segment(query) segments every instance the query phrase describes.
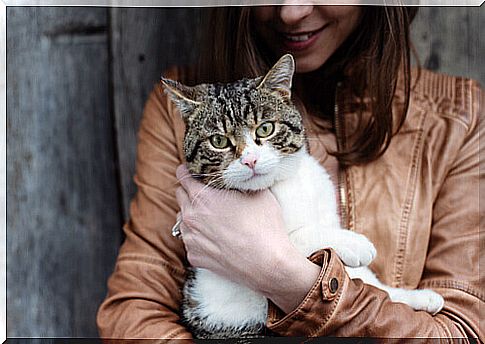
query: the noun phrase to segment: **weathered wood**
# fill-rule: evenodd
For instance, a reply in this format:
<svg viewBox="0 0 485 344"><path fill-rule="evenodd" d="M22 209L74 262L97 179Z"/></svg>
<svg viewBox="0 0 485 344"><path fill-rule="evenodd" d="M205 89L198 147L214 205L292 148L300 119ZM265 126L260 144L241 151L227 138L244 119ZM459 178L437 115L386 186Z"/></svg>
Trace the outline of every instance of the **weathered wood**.
<svg viewBox="0 0 485 344"><path fill-rule="evenodd" d="M485 7L425 7L419 8L418 15L412 26L413 39L423 67L452 75L466 76L480 81L485 86L485 69L483 65L483 56L485 56L485 38L482 31L485 20Z"/></svg>
<svg viewBox="0 0 485 344"><path fill-rule="evenodd" d="M7 178L8 336L97 336L95 321L96 309L106 293L106 280L113 267L120 240L121 219L114 160L112 121L110 117L108 85L107 8L10 8L7 13L8 38L7 105L8 109L7 124L8 159Z"/></svg>
<svg viewBox="0 0 485 344"><path fill-rule="evenodd" d="M112 59L114 113L116 120L118 151L125 219L128 215L129 202L136 191L133 180L136 150L136 135L144 104L149 94L158 82L162 72L172 65L180 65L193 63L197 52L196 38L200 9L194 8L179 9L175 8L114 8L110 10L112 39L111 43Z"/></svg>

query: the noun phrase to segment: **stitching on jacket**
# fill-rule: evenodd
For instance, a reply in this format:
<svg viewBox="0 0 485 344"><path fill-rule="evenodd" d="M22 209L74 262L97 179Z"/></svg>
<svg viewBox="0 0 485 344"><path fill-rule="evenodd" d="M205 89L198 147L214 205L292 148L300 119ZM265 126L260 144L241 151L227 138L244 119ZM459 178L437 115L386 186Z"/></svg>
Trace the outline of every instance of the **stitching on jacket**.
<svg viewBox="0 0 485 344"><path fill-rule="evenodd" d="M354 194L353 189L354 191L353 174L352 169L348 167L346 175L346 181L347 188L346 186L347 192L347 219L349 227L348 229L350 229L354 231L356 231L355 207Z"/></svg>
<svg viewBox="0 0 485 344"><path fill-rule="evenodd" d="M319 335L320 331L326 326L328 322L335 312L335 310L340 300L342 294L343 287L342 289L334 300L333 305L326 317L323 319L323 323L315 330L310 334L310 337L315 337Z"/></svg>
<svg viewBox="0 0 485 344"><path fill-rule="evenodd" d="M459 113L464 113L463 108L459 108L451 105L451 101L447 99L444 99L437 103L436 99L433 99L426 95L420 95L415 97L415 103L417 108L422 111L426 111L430 114L442 118L448 118L464 126L468 132L470 128L470 121L466 122L462 117L457 115ZM447 106L443 105L446 103Z"/></svg>
<svg viewBox="0 0 485 344"><path fill-rule="evenodd" d="M460 118L455 117L447 114L440 114L440 117L447 118L452 120L456 122L464 127L466 131L468 131L470 127L470 125Z"/></svg>
<svg viewBox="0 0 485 344"><path fill-rule="evenodd" d="M432 280L430 281L425 281L420 283L420 287L433 288L454 289L462 291L467 293L485 302L485 294L481 291L474 288L470 283L466 281L446 280Z"/></svg>
<svg viewBox="0 0 485 344"><path fill-rule="evenodd" d="M470 110L471 118L471 123L468 134L473 131L475 126L477 126L481 116L483 113L483 103L482 103L485 99L485 94L478 83L470 79L470 90L468 96Z"/></svg>
<svg viewBox="0 0 485 344"><path fill-rule="evenodd" d="M424 123L426 118L425 113L421 112L420 114L421 118L420 118L413 150L411 165L409 172L407 186L407 193L401 215L401 220L399 226L399 230L397 250L393 272L394 277L393 280L393 286L397 287L401 285L404 265L409 227L409 216L411 212L415 196L416 182L418 174L418 167L420 164L419 154L422 150L423 144Z"/></svg>
<svg viewBox="0 0 485 344"><path fill-rule="evenodd" d="M125 262L143 263L153 265L159 268L163 267L167 269L167 270L181 278L184 278L185 274L185 271L175 267L171 265L166 261L161 258L136 254L126 254L118 256L118 262Z"/></svg>
<svg viewBox="0 0 485 344"><path fill-rule="evenodd" d="M310 337L315 337L328 322L328 321L333 314L340 299L341 295L343 292L344 287L340 288L339 292L334 299L332 307L323 320L322 324L319 325L316 329L311 332L310 333ZM336 253L332 258L329 263L326 271L322 279L322 281L324 280L328 280L329 275L330 275L334 268L336 260ZM343 278L344 281L345 279L345 274L342 274ZM343 269L343 267L340 268Z"/></svg>
<svg viewBox="0 0 485 344"><path fill-rule="evenodd" d="M322 324L315 329L315 330L310 333L310 336L313 337L318 336L318 335L322 329L326 326L328 322L333 315L343 293L343 291L347 286L349 282L349 278L345 278L346 274L342 274L343 278L343 283L345 280L345 283L340 290L333 301L333 303L332 307L323 320Z"/></svg>
<svg viewBox="0 0 485 344"><path fill-rule="evenodd" d="M427 108L428 112L431 108L431 113L440 117L445 117L455 121L466 127L466 131L470 131L476 117L480 111L480 95L482 92L480 85L476 80L465 78L460 78L448 77L448 84L444 86L445 90L441 89L436 94L434 87L427 87L421 82L417 83L421 92L414 92L414 98L416 106L422 110ZM434 76L434 74L426 70L420 79L428 81L429 75ZM436 75L437 78L442 77L444 75ZM447 94L453 91L453 95Z"/></svg>

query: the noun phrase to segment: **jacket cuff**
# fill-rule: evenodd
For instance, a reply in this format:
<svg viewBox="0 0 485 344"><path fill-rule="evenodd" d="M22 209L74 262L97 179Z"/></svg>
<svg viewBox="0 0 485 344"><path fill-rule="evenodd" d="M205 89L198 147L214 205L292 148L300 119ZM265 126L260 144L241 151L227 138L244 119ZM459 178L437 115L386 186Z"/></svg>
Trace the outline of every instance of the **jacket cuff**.
<svg viewBox="0 0 485 344"><path fill-rule="evenodd" d="M308 259L321 267L319 276L307 295L296 309L286 315L273 303L269 301L267 328L273 332L281 336L303 336L308 337L324 335L326 325L332 316L341 297L344 284L348 282L344 267L342 263L333 249L323 249L312 254Z"/></svg>

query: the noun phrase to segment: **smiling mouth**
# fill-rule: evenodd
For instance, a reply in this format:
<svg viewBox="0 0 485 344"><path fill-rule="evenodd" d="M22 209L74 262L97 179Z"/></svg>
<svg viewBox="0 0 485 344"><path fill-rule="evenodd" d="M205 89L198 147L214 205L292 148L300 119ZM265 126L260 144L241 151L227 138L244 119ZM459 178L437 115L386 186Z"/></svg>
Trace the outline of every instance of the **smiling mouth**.
<svg viewBox="0 0 485 344"><path fill-rule="evenodd" d="M282 36L287 40L293 42L304 42L309 40L314 36L321 32L323 30L329 25L327 24L320 28L320 29L308 32L296 33L289 33L281 32Z"/></svg>
<svg viewBox="0 0 485 344"><path fill-rule="evenodd" d="M316 34L314 33L316 32L313 32L304 34L297 35L293 35L283 34L286 39L293 42L301 42L306 41Z"/></svg>

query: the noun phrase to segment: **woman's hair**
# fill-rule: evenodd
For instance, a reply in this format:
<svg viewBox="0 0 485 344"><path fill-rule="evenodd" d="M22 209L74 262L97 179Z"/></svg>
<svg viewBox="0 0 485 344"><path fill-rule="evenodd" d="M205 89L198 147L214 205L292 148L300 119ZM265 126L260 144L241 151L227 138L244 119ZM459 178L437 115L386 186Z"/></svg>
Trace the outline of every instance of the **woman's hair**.
<svg viewBox="0 0 485 344"><path fill-rule="evenodd" d="M382 155L389 145L392 137L402 125L405 119L409 104L411 85L411 48L409 26L417 11L417 7L386 7L362 6L362 14L358 26L348 38L322 67L323 71L322 75L345 75L355 97L361 101L358 111L360 122L347 145L331 153L345 166L370 162ZM195 82L229 82L245 77L255 77L264 74L280 56L274 56L259 39L251 23L251 7L222 7L209 9L201 21L205 30L202 37L200 61ZM398 113L392 114L392 104L398 83L403 83L404 101ZM334 91L328 92L329 87L322 87L322 102L334 102L335 97ZM371 116L363 116L365 110L370 111Z"/></svg>

